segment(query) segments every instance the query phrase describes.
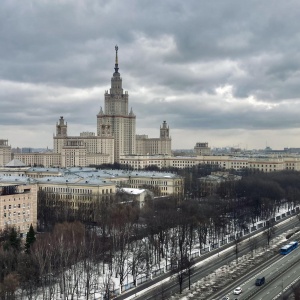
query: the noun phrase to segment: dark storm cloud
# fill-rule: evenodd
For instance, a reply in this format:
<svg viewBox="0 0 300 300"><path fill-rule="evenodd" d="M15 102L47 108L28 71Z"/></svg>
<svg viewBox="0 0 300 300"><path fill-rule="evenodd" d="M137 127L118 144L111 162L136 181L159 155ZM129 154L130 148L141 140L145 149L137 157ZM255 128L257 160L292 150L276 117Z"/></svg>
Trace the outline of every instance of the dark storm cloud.
<svg viewBox="0 0 300 300"><path fill-rule="evenodd" d="M69 122L79 127L93 127L100 106L104 106L103 94L109 87L114 65L114 45L119 43L119 61L124 89L129 91L130 103L136 113L139 126L147 128L156 128L166 119L172 128L191 130L228 129L238 128L248 130L271 129L279 130L299 127L297 113L300 107L300 74L299 70L300 58L299 52L300 38L298 31L300 5L299 1L241 1L237 0L219 1L192 0L187 2L176 0L157 1L135 0L122 1L76 0L57 0L29 1L5 0L0 3L0 125L19 125L25 128L37 123L47 125L52 129L60 115L64 115Z"/></svg>

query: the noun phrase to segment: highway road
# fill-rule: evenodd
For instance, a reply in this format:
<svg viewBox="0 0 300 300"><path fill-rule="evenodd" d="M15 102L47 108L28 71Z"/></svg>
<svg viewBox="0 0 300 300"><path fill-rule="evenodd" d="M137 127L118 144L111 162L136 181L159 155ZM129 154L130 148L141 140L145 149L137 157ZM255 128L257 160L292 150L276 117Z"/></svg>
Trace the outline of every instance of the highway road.
<svg viewBox="0 0 300 300"><path fill-rule="evenodd" d="M239 285L242 289L243 292L238 296L233 294L233 289L226 295L231 299L246 300L250 299L255 300L270 300L274 299L280 295L289 285L299 278L300 274L300 249L299 247L287 255L276 255L276 260L272 262L269 266L263 267L255 274L253 274L244 278L245 282ZM258 288L255 284L256 278L261 277L261 276L265 277L266 283Z"/></svg>
<svg viewBox="0 0 300 300"><path fill-rule="evenodd" d="M148 300L161 299L162 295L166 298L179 292L179 287L176 278L171 278L168 282L166 278L170 278L171 273L167 273L162 276L144 284L137 288L119 296L115 299L139 299ZM204 277L210 274L222 266L227 264L235 259L235 255L233 251L222 252L221 250L215 250L206 255L203 255L195 261L198 262L216 254L219 251L219 255L214 259L209 261L202 267L195 267L191 276L191 282L193 283L198 281ZM285 232L299 224L297 217L291 217L288 221L277 224L276 236ZM251 238L249 242L249 236L240 243L239 257L249 252L251 248ZM260 234L256 236L258 244L257 246L261 245L265 245L267 239ZM229 293L229 289L216 293L212 299L219 299L223 293ZM188 278L186 277L183 284L183 288L188 288ZM242 278L236 281L236 285L243 283ZM164 280L166 281L163 285L163 290L161 289L162 285L161 284ZM222 249L230 247L230 245L228 245ZM234 287L232 286L230 291L232 291Z"/></svg>

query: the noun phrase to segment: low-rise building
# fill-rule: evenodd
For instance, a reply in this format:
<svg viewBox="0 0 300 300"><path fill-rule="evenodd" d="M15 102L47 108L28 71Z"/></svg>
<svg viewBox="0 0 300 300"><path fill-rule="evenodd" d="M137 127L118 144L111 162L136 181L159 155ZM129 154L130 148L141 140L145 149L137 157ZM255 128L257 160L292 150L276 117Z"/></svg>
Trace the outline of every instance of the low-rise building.
<svg viewBox="0 0 300 300"><path fill-rule="evenodd" d="M48 182L55 182L50 179L52 178L56 178L56 182L62 182L71 176L76 177L78 182L83 178L90 182L90 180L95 179L102 180L104 183L111 182L115 185L120 187L139 188L145 188L150 187L154 188L159 195L176 195L178 196L183 194L184 181L182 177L169 172L142 171L120 170L97 170L96 168L84 167L60 168L27 167L11 168L7 167L0 170L0 175L8 177L17 175L21 177L28 177L36 179L39 186L39 179L45 178L49 179Z"/></svg>
<svg viewBox="0 0 300 300"><path fill-rule="evenodd" d="M256 170L264 172L270 172L286 170L291 170L300 171L300 156L293 155L289 156L272 156L274 155L266 156L243 156L221 155L184 156L150 155L140 156L132 155L130 156L123 156L120 160L120 164L136 170L142 169L148 166L156 166L161 169L166 168L176 168L181 169L188 168L199 165L211 165L219 168L223 170L228 170L232 169L237 170L247 169L252 170Z"/></svg>
<svg viewBox="0 0 300 300"><path fill-rule="evenodd" d="M212 174L204 177L199 178L200 192L200 196L203 197L209 196L214 194L220 186L223 183L228 182L232 182L236 181L241 180L241 176L234 175L227 172L212 172Z"/></svg>
<svg viewBox="0 0 300 300"><path fill-rule="evenodd" d="M36 179L39 192L39 207L59 208L59 210L65 209L69 216L72 216L78 219L92 222L97 220L97 210L102 203L111 203L116 192L116 186L113 182L94 177L85 178L75 174L69 174L62 177L45 177Z"/></svg>

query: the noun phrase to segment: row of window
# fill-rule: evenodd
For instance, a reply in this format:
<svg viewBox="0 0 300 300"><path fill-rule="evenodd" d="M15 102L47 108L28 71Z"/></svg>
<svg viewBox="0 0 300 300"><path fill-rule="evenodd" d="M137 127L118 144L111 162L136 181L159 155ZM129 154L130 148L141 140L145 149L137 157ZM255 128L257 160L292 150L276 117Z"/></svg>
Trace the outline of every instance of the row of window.
<svg viewBox="0 0 300 300"><path fill-rule="evenodd" d="M5 211L8 207L9 211L11 209L21 208L21 204L15 204L13 205L4 205L3 208ZM26 204L24 202L22 206L24 210L26 208ZM31 205L29 202L27 205L28 210L29 208L30 210Z"/></svg>
<svg viewBox="0 0 300 300"><path fill-rule="evenodd" d="M147 181L136 179L131 179L130 182L134 184L147 184L154 185L152 184L159 185L163 185L167 186L168 184L168 182L166 181L160 181L151 179L151 181Z"/></svg>
<svg viewBox="0 0 300 300"><path fill-rule="evenodd" d="M250 163L249 167L255 167L253 168L258 167L263 167L268 168L266 167L272 168L272 166L275 168L278 166L274 164L275 165L270 164L270 165L263 164L259 165L260 164L254 165L256 164L251 165Z"/></svg>
<svg viewBox="0 0 300 300"><path fill-rule="evenodd" d="M3 216L5 217L18 216L16 215L21 216L21 212L17 212L19 213L15 212L11 213L12 212L7 213L5 212ZM30 212L28 209L27 214L28 218L30 216ZM22 213L23 217L24 215L25 217L26 213L24 210Z"/></svg>
<svg viewBox="0 0 300 300"><path fill-rule="evenodd" d="M14 199L9 198L8 201L8 202L13 201L19 201L22 199L20 198L12 198ZM6 202L7 199L5 198L4 197L3 202ZM23 197L22 200L26 200L26 197ZM30 200L30 198L28 195L27 200Z"/></svg>
<svg viewBox="0 0 300 300"><path fill-rule="evenodd" d="M92 194L92 190L90 189L86 189L70 188L66 188L50 187L46 187L43 189L47 192L60 193L65 193L82 194ZM113 193L113 192L112 188L108 189L102 189L102 194L104 194ZM39 189L42 190L42 188Z"/></svg>

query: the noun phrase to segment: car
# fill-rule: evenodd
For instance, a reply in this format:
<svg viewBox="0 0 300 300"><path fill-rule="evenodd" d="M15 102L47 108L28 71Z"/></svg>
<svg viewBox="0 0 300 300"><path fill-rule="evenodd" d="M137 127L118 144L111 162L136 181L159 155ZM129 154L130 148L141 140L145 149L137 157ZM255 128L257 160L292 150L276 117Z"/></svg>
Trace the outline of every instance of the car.
<svg viewBox="0 0 300 300"><path fill-rule="evenodd" d="M222 297L221 300L230 300L230 298L226 296L224 297Z"/></svg>
<svg viewBox="0 0 300 300"><path fill-rule="evenodd" d="M265 282L265 277L258 277L255 282L255 283L256 286L260 286L264 284Z"/></svg>
<svg viewBox="0 0 300 300"><path fill-rule="evenodd" d="M233 293L234 295L238 295L242 293L242 288L240 287L238 287L234 289Z"/></svg>

